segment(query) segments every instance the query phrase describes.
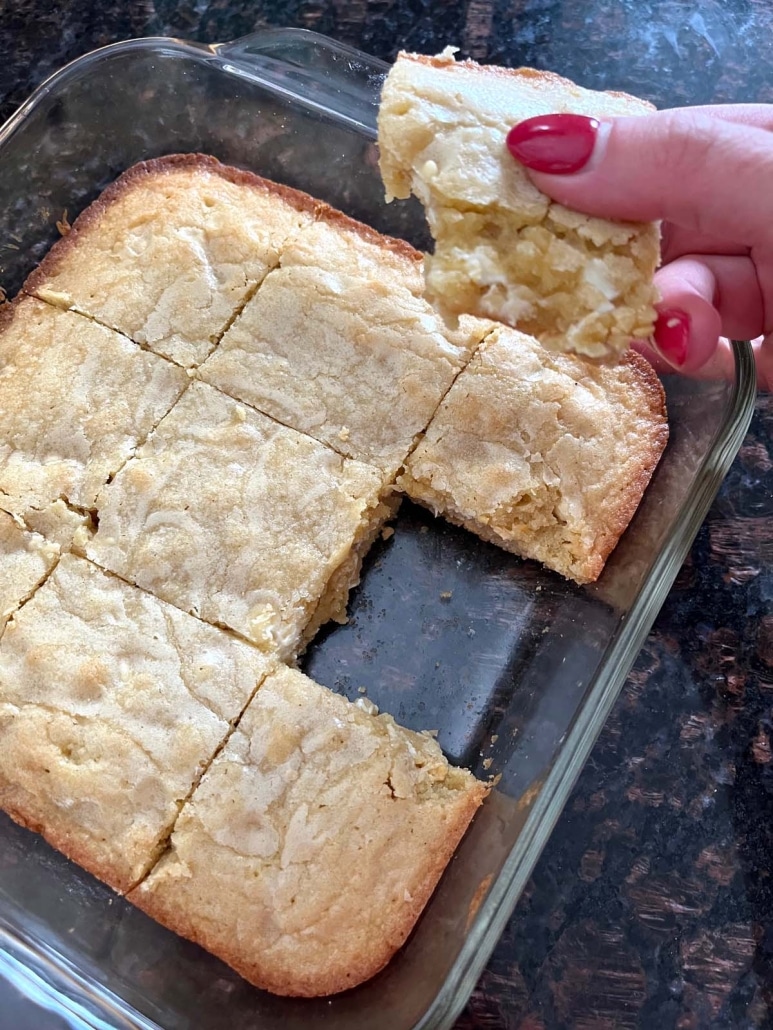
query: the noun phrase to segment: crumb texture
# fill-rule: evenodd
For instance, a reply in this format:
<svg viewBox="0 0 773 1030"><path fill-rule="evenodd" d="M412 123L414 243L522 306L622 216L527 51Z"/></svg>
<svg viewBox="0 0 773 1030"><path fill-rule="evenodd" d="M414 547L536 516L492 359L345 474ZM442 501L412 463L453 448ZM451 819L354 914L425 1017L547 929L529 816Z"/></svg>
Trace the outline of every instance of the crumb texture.
<svg viewBox="0 0 773 1030"><path fill-rule="evenodd" d="M519 332L501 326L486 339L467 368L456 381L409 462L399 485L413 498L508 550L537 560L579 583L595 580L635 510L666 444L668 433L662 388L649 364L633 353L616 366L599 365L570 355L555 355Z"/></svg>
<svg viewBox="0 0 773 1030"><path fill-rule="evenodd" d="M265 659L253 648L100 571L83 559L65 554L51 577L13 618L0 641L0 804L19 822L43 833L55 846L116 889L127 890L151 863L183 800L269 668Z"/></svg>
<svg viewBox="0 0 773 1030"><path fill-rule="evenodd" d="M654 224L620 223L594 218L569 210L540 193L505 147L506 134L514 124L541 113L568 112L604 117L646 114L652 106L625 94L592 92L550 73L485 67L443 56L433 59L401 53L385 82L379 115L380 163L388 198L415 194L423 204L436 247L427 261L427 294L451 314L468 313L494 318L539 338L548 348L607 359L626 350L632 337L645 338L652 334L656 294L652 280L659 258L659 228Z"/></svg>
<svg viewBox="0 0 773 1030"><path fill-rule="evenodd" d="M75 549L88 539L93 528L90 514L71 507L60 498L40 508L29 508L25 511L24 522L26 528L44 538L50 544L55 545L58 551L64 552L70 549ZM0 496L0 508L4 500Z"/></svg>
<svg viewBox="0 0 773 1030"><path fill-rule="evenodd" d="M375 716L287 668L268 676L230 741L212 765L178 820L168 852L130 899L154 917L213 951L255 984L282 994L314 996L348 989L379 970L403 942L487 789L468 773L450 768L433 738L399 728L389 716Z"/></svg>
<svg viewBox="0 0 773 1030"><path fill-rule="evenodd" d="M277 423L202 383L194 383L170 414L98 497L99 527L85 553L97 563L206 621L228 626L267 651L289 659L297 653L304 630L324 597L332 575L345 563L361 535L391 514L391 508L380 501L384 476L375 468L343 458L318 442ZM330 616L343 618L340 607ZM359 564L351 572L356 583Z"/></svg>

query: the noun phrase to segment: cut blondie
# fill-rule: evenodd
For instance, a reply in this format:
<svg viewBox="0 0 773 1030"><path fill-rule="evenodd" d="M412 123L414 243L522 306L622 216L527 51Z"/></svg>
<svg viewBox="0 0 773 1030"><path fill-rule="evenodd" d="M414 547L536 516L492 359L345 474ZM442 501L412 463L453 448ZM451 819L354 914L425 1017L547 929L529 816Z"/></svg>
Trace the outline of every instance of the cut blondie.
<svg viewBox="0 0 773 1030"><path fill-rule="evenodd" d="M224 750L217 757L178 819L169 849L147 879L131 893L130 900L173 930L207 947L254 984L281 994L310 996L344 991L376 973L403 943L488 789L465 771L449 767L433 737L400 729L388 715L375 716L286 667L268 676Z"/></svg>
<svg viewBox="0 0 773 1030"><path fill-rule="evenodd" d="M425 428L443 395L490 325L481 320L463 319L457 331L449 332L427 303L400 284L399 277L385 274L382 281L355 278L329 256L322 268L290 266L271 273L228 331L218 349L199 370L202 378L293 428L319 439L344 455L375 464L391 477L401 466L416 437Z"/></svg>
<svg viewBox="0 0 773 1030"><path fill-rule="evenodd" d="M317 203L306 195L222 164L209 157L193 154L160 158L132 167L111 186L76 221L68 235L54 247L24 288L53 304L78 310L129 336L133 340L187 367L204 359L240 305L270 268L278 263L281 245L292 232L311 220Z"/></svg>
<svg viewBox="0 0 773 1030"><path fill-rule="evenodd" d="M398 483L413 499L504 548L539 561L578 583L594 581L635 511L668 439L663 389L649 363L632 351L616 366L603 366L574 356L551 354L532 338L500 326L484 342L446 397Z"/></svg>
<svg viewBox="0 0 773 1030"><path fill-rule="evenodd" d="M130 455L133 449L175 402L189 381L184 371L157 356L143 351L124 337L74 313L62 311L33 298L21 297L0 314L0 508L25 518L31 510L42 511L60 499L80 508L91 508L99 489Z"/></svg>
<svg viewBox="0 0 773 1030"><path fill-rule="evenodd" d="M652 280L659 258L659 230L656 224L618 223L590 217L565 208L538 191L504 144L510 127L538 114L567 112L603 118L649 113L651 105L625 94L592 92L554 74L530 69L513 70L455 61L450 51L435 57L401 53L385 81L379 113L380 163L388 199L408 197L412 191L423 204L436 245L434 255L427 258L427 292L450 314L469 313L492 317L538 337L547 347L606 359L624 352L632 337L647 338L654 325L656 292Z"/></svg>
<svg viewBox="0 0 773 1030"><path fill-rule="evenodd" d="M358 580L361 557L398 502L390 495L383 496L384 476L375 468L343 458L320 443L283 426L201 383L195 383L132 459L98 497L99 527L86 552L94 561L205 620L232 628L269 652L291 659L324 621L343 618L349 589Z"/></svg>
<svg viewBox="0 0 773 1030"><path fill-rule="evenodd" d="M102 572L82 558L66 554L48 580L9 623L0 642L0 804L17 821L43 834L53 845L116 889L124 892L150 867L184 800L267 671L268 663L255 649Z"/></svg>

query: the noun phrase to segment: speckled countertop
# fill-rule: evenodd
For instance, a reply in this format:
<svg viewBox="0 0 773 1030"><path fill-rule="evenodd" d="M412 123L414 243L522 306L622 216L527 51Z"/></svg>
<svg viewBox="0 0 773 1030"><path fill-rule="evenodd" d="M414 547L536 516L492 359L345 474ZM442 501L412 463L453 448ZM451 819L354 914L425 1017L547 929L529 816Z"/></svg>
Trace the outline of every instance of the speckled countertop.
<svg viewBox="0 0 773 1030"><path fill-rule="evenodd" d="M773 752L773 398L761 397L747 438L510 923L458 1025L465 1030L484 1027L529 1030L640 1028L760 1028L773 1025ZM67 61L95 47L132 36L171 35L205 42L230 39L272 24L313 28L388 60L402 47L431 52L452 41L477 59L557 69L595 88L622 87L663 105L715 101L773 101L773 7L762 0L458 0L210 0L141 0L133 3L24 0L0 0L0 121L5 120L43 78ZM7 1030L63 1026L3 985L0 989L0 1028Z"/></svg>

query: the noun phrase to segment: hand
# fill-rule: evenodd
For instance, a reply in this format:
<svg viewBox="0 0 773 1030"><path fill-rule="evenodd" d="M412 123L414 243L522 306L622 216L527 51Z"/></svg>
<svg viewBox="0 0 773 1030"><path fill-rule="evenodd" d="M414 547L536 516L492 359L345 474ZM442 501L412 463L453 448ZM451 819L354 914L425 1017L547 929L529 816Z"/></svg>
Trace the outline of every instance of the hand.
<svg viewBox="0 0 773 1030"><path fill-rule="evenodd" d="M638 221L663 220L662 265L655 278L662 298L653 343L657 353L645 345L641 349L660 370L673 368L708 376L734 375L733 357L727 338L754 340L759 385L765 390L773 387L773 105L731 105L671 110L602 122L576 115L543 115L518 124L507 137L510 151L528 170L538 188L561 204L599 217Z"/></svg>

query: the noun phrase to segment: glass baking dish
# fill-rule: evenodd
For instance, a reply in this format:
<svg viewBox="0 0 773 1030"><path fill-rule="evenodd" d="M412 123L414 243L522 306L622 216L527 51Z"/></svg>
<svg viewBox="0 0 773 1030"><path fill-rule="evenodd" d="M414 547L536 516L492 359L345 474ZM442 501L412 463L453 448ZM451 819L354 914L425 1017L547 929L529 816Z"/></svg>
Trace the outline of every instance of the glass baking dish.
<svg viewBox="0 0 773 1030"><path fill-rule="evenodd" d="M449 1026L461 1010L507 920L747 429L754 403L755 379L750 347L735 343L736 381L709 383L666 377L671 433L668 448L638 514L595 587L582 588L484 543L405 502L392 536L369 555L347 626L325 630L306 655L303 667L315 678L355 699L364 693L408 727L433 728L450 759L498 781L405 947L380 976L343 996L317 1001L284 1000L255 990L211 956L164 930L49 848L42 840L0 815L0 974L67 1026L245 1028L293 1030L318 1023L344 1030ZM0 131L0 284L11 297L58 234L57 224L71 219L126 167L140 160L172 152L201 151L311 193L386 232L427 246L423 216L413 201L385 205L377 167L375 122L379 90L386 65L323 37L301 30L279 30L209 47L166 39L137 40L108 47L76 61L44 83Z"/></svg>

